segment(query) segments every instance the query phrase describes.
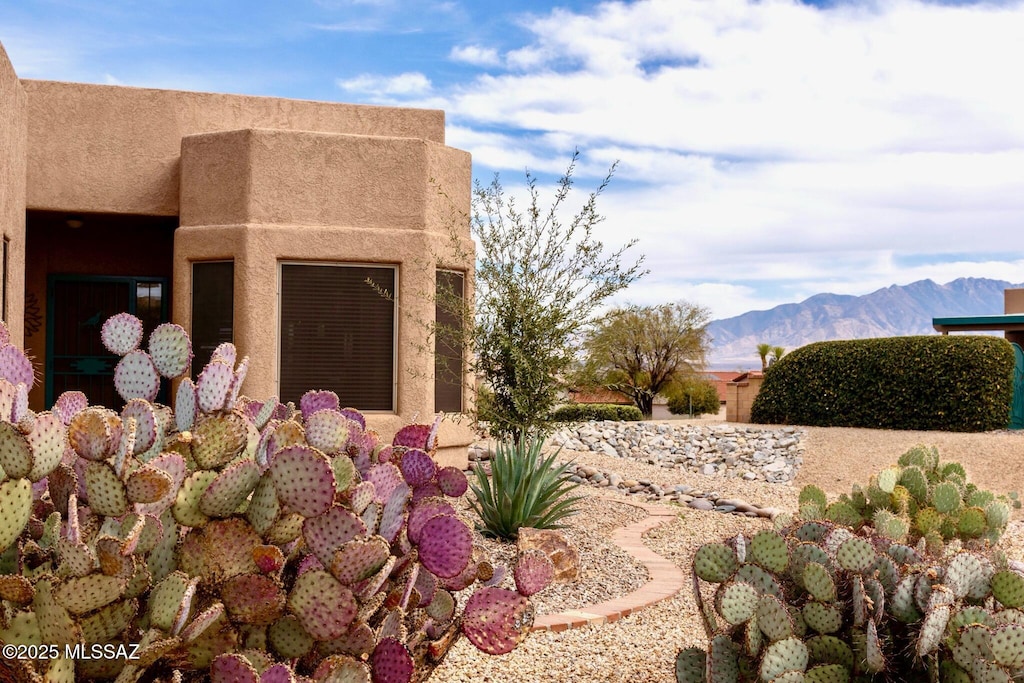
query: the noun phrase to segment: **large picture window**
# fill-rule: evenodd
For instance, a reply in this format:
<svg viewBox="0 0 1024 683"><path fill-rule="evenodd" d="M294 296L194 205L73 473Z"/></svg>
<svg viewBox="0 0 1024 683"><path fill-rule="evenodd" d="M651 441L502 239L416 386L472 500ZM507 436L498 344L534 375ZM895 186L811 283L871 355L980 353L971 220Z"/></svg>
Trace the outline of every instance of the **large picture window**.
<svg viewBox="0 0 1024 683"><path fill-rule="evenodd" d="M452 412L461 412L463 408L463 376L464 372L463 339L461 311L464 300L464 273L439 269L436 273L434 397L435 411Z"/></svg>
<svg viewBox="0 0 1024 683"><path fill-rule="evenodd" d="M193 352L195 357L192 363L192 373L194 379L208 362L214 350L223 342L233 342L233 261L218 261L216 262L193 262L192 267L192 298L191 311Z"/></svg>
<svg viewBox="0 0 1024 683"><path fill-rule="evenodd" d="M392 266L336 264L308 264L282 263L280 280L280 400L298 402L304 392L312 389L333 391L338 394L341 404L363 410L393 411L395 390L395 298L398 270ZM382 296L378 288L391 293L391 297Z"/></svg>

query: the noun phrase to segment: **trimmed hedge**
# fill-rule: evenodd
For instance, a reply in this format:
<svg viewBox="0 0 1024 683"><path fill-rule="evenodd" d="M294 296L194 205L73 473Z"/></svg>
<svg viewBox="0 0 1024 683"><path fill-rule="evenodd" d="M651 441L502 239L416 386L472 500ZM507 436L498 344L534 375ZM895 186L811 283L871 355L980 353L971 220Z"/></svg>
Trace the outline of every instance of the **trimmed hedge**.
<svg viewBox="0 0 1024 683"><path fill-rule="evenodd" d="M752 406L751 421L757 423L880 428L910 430L980 431L1007 428L1012 397L1014 357L1011 345L1005 339L989 336L915 336L811 343L784 356L768 370Z"/></svg>
<svg viewBox="0 0 1024 683"><path fill-rule="evenodd" d="M641 421L644 417L637 406L629 405L603 404L568 404L554 410L551 417L553 421L562 422L605 421Z"/></svg>

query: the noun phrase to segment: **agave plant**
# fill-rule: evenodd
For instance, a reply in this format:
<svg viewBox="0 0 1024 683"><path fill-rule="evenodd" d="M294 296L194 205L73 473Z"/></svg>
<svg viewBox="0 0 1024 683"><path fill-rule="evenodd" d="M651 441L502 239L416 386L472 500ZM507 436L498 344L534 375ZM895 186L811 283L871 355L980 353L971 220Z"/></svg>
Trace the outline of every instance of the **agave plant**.
<svg viewBox="0 0 1024 683"><path fill-rule="evenodd" d="M517 538L520 527L551 529L563 527L562 520L578 512L574 504L583 497L568 495L578 484L571 482L566 466L556 462L560 449L544 458L541 454L544 440L540 437L523 435L518 441L507 440L498 443L495 454L490 463L491 477L481 468L475 469L476 483L470 485L476 499L469 502L481 520L480 531L486 535L512 540Z"/></svg>

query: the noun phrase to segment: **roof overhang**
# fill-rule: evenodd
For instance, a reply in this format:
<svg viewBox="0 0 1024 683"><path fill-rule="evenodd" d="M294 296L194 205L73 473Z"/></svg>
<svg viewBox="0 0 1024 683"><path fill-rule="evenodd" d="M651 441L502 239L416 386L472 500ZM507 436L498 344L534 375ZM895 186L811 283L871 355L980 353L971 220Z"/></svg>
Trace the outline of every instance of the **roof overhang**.
<svg viewBox="0 0 1024 683"><path fill-rule="evenodd" d="M1008 314L1004 315L991 315L933 318L932 323L934 329L944 334L951 332L992 331L1024 331L1024 314Z"/></svg>

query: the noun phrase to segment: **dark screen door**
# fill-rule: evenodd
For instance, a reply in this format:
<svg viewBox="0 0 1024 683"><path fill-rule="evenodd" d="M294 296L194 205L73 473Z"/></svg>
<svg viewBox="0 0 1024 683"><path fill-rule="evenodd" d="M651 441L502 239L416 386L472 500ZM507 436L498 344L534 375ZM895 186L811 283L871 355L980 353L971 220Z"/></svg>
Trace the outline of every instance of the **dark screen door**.
<svg viewBox="0 0 1024 683"><path fill-rule="evenodd" d="M106 351L100 339L101 326L107 318L121 312L130 312L144 322L143 349L150 332L168 318L168 287L166 279L110 276L72 276L50 275L48 283L46 377L46 406L50 407L62 392L76 390L84 392L92 405L98 404L118 410L123 404L113 386L113 374L119 357ZM163 386L158 401L166 402L167 387Z"/></svg>

